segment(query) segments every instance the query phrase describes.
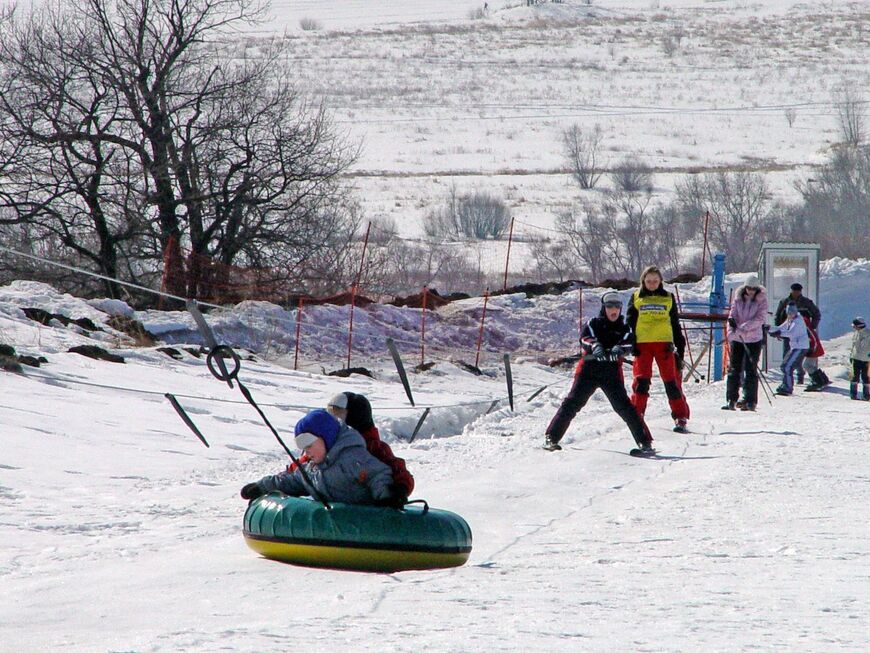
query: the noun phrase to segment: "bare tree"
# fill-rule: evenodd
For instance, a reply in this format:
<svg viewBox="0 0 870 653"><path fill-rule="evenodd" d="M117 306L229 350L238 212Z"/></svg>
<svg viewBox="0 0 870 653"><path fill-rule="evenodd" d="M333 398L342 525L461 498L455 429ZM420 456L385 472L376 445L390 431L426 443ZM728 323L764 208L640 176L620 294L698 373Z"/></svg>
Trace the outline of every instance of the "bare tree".
<svg viewBox="0 0 870 653"><path fill-rule="evenodd" d="M497 239L504 235L510 222L510 210L503 201L485 192L475 192L461 198L458 207L458 220L462 234L478 239Z"/></svg>
<svg viewBox="0 0 870 653"><path fill-rule="evenodd" d="M861 93L852 86L844 82L835 93L835 103L841 134L845 143L852 145L859 145L864 139L866 103Z"/></svg>
<svg viewBox="0 0 870 653"><path fill-rule="evenodd" d="M796 185L804 202L790 212L789 229L791 238L820 242L825 257L838 256L853 258L866 257L870 247L870 146L837 149L826 164L814 173L814 177Z"/></svg>
<svg viewBox="0 0 870 653"><path fill-rule="evenodd" d="M582 189L593 189L598 182L602 173L599 159L601 146L603 138L600 126L596 125L594 129L585 131L575 123L564 131L562 137L564 153L572 175Z"/></svg>
<svg viewBox="0 0 870 653"><path fill-rule="evenodd" d="M638 275L643 267L649 264L649 252L656 235L652 226L652 216L649 210L652 198L651 193L633 193L622 191L615 191L607 194L603 204L603 214L612 226L611 232L618 243L619 252L618 265L613 265L612 269L623 276L634 277Z"/></svg>
<svg viewBox="0 0 870 653"><path fill-rule="evenodd" d="M653 233L647 244L646 257L647 261L657 262L659 267L667 273L679 273L684 262L680 254L680 250L687 242L678 212L672 207L660 207L653 212L650 226Z"/></svg>
<svg viewBox="0 0 870 653"><path fill-rule="evenodd" d="M309 103L296 91L285 67L278 65L279 40L262 48L257 58L218 47L216 40L227 28L264 17L259 0L191 0L182 4L144 0L87 0L73 10L43 9L22 20L0 22L0 64L5 75L0 97L0 119L37 161L67 161L66 168L34 167L36 184L54 176L56 190L40 189L39 203L45 216L60 217L59 202L76 194L96 226L99 214L112 215L118 226L103 241L135 234L134 243L120 248L130 256L150 257L152 270L169 251L171 270L181 270L180 242L189 242L194 254L189 276L170 274L170 292L196 295L199 278L198 262L205 256L227 265L274 266L288 275L304 275L308 262L319 269L354 228L357 213L340 188L340 176L358 153L335 134L323 106ZM106 210L108 172L118 188L111 212ZM19 217L32 221L35 214L16 198ZM78 251L81 240L70 230L66 237L67 246ZM101 254L100 265L107 272L112 265L110 256ZM142 216L129 231L133 210ZM130 272L142 266L126 265Z"/></svg>
<svg viewBox="0 0 870 653"><path fill-rule="evenodd" d="M702 175L689 175L676 184L678 210L684 215L698 215L710 211L710 242L713 247L725 253L731 270L742 271L754 269L759 248L768 233L778 233L779 227L774 218L775 206L763 175L755 173L738 172L734 173L721 172Z"/></svg>
<svg viewBox="0 0 870 653"><path fill-rule="evenodd" d="M653 189L653 176L652 169L647 165L642 162L635 159L627 158L622 161L616 166L610 174L614 187L618 190L629 192L644 192L651 193Z"/></svg>
<svg viewBox="0 0 870 653"><path fill-rule="evenodd" d="M48 238L62 250L91 263L101 274L115 278L119 272L118 261L122 245L142 234L140 215L144 205L132 198L122 178L129 169L130 155L105 137L114 127L117 96L84 70L76 70L72 59L89 48L95 34L86 32L68 33L60 15L46 9L39 21L8 21L2 28L5 38L0 38L0 156L0 206L6 209L6 218L0 222L22 224L21 232L36 240ZM110 296L118 296L118 285L104 280L104 291ZM68 139L58 135L77 132L82 138Z"/></svg>
<svg viewBox="0 0 870 653"><path fill-rule="evenodd" d="M566 211L556 216L556 225L572 254L589 270L594 282L601 280L612 274L618 266L620 256L618 243L612 221L591 204L587 204L575 211Z"/></svg>
<svg viewBox="0 0 870 653"><path fill-rule="evenodd" d="M441 208L432 211L427 215L424 230L428 236L436 238L455 238L464 237L476 239L494 239L503 236L510 222L510 210L503 201L484 192L478 192L467 194L459 194L455 186L451 186L444 204Z"/></svg>
<svg viewBox="0 0 870 653"><path fill-rule="evenodd" d="M579 276L580 266L566 239L537 238L529 242L529 250L533 263L532 271L539 282L543 282L555 279L563 281L570 277Z"/></svg>

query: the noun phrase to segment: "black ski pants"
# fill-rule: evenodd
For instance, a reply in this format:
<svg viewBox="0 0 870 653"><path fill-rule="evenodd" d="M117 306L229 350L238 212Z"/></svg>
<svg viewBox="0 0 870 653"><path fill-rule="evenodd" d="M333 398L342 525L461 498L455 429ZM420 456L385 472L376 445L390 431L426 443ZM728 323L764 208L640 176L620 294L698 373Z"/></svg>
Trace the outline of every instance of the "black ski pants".
<svg viewBox="0 0 870 653"><path fill-rule="evenodd" d="M571 422L596 390L601 388L614 410L625 422L638 445L651 442L652 438L648 429L632 404L625 389L620 362L599 361L593 360L582 362L573 384L547 428L546 433L552 440L558 442L563 436Z"/></svg>
<svg viewBox="0 0 870 653"><path fill-rule="evenodd" d="M749 404L756 405L758 396L758 370L757 366L763 341L745 343L735 340L730 343L729 366L727 375L726 396L728 402L738 402L742 375L744 381L744 400Z"/></svg>

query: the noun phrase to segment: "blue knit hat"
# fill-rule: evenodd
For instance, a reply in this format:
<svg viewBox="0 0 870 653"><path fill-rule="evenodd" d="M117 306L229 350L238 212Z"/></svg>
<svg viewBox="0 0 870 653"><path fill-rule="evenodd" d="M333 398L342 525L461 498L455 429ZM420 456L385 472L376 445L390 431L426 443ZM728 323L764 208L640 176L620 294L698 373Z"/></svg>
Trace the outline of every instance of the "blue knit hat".
<svg viewBox="0 0 870 653"><path fill-rule="evenodd" d="M317 409L310 412L297 422L295 428L296 443L299 448L303 449L313 443L313 438L303 436L315 436L321 438L324 442L328 452L336 442L340 428L339 421L324 409Z"/></svg>

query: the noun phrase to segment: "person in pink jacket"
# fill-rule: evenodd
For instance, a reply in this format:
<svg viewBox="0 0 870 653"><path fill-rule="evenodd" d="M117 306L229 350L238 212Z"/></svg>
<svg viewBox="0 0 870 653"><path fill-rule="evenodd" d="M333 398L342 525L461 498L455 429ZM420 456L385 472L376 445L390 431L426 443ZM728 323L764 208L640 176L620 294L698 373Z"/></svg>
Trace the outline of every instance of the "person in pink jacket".
<svg viewBox="0 0 870 653"><path fill-rule="evenodd" d="M757 366L764 338L763 326L766 322L768 307L768 301L765 289L761 286L757 277L752 274L737 291L733 300L728 319L729 328L728 335L730 353L726 390L726 404L722 408L726 410L735 410L738 405L738 398L742 378L744 396L739 405L742 410L754 411L757 405L758 383L758 370Z"/></svg>

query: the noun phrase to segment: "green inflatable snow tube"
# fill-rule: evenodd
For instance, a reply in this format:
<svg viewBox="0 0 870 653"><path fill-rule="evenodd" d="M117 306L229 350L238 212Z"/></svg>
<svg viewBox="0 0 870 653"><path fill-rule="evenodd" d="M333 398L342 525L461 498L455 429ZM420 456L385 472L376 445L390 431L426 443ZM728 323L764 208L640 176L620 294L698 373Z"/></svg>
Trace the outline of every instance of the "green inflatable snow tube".
<svg viewBox="0 0 870 653"><path fill-rule="evenodd" d="M460 566L466 562L472 549L472 533L466 521L457 514L445 510L431 509L426 505L408 504L401 510L372 506L332 503L329 510L321 503L310 498L290 497L273 491L251 502L244 516L244 537L249 547L267 558L307 566L386 572L416 569L432 569Z"/></svg>

